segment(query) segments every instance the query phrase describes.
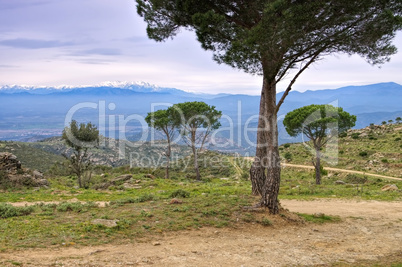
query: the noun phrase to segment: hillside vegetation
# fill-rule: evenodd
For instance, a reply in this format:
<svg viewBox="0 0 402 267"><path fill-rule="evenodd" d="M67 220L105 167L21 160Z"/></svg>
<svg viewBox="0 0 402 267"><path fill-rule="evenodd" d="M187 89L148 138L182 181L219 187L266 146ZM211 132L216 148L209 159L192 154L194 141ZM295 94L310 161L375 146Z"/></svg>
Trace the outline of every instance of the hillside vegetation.
<svg viewBox="0 0 402 267"><path fill-rule="evenodd" d="M402 178L402 124L389 124L387 125L375 125L361 129L348 131L346 135L338 139L337 147L332 147L335 151L339 151L338 155L338 163L333 166L324 162L324 166L352 170L361 171L369 173L380 174L388 176ZM312 155L303 143L297 143L293 144L285 144L280 147L283 157L288 163L297 164L308 165L312 166Z"/></svg>

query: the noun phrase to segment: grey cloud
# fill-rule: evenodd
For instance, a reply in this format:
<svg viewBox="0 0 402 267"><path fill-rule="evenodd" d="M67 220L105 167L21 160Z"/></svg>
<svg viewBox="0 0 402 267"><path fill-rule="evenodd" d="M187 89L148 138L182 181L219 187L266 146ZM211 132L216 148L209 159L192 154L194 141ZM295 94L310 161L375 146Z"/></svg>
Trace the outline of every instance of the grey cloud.
<svg viewBox="0 0 402 267"><path fill-rule="evenodd" d="M117 55L121 55L121 51L119 49L109 48L94 48L96 49L92 49L84 51L83 50L83 54L96 55L104 55L108 56Z"/></svg>
<svg viewBox="0 0 402 267"><path fill-rule="evenodd" d="M48 48L61 47L74 45L74 43L70 42L62 42L55 40L46 40L30 39L19 38L15 39L12 39L0 41L0 45L16 48L31 49L37 49Z"/></svg>
<svg viewBox="0 0 402 267"><path fill-rule="evenodd" d="M4 68L8 69L9 68L19 68L19 66L11 65L4 64L0 64L0 68Z"/></svg>
<svg viewBox="0 0 402 267"><path fill-rule="evenodd" d="M43 5L50 3L52 1L46 0L40 0L36 1L28 0L8 0L3 1L0 1L0 10L12 9L23 8L28 6L32 6Z"/></svg>

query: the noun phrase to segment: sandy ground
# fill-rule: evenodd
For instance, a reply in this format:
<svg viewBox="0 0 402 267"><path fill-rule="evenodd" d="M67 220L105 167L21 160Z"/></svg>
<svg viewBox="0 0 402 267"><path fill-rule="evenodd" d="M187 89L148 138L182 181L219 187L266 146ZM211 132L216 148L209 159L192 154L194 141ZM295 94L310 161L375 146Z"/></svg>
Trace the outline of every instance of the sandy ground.
<svg viewBox="0 0 402 267"><path fill-rule="evenodd" d="M23 266L240 266L329 266L336 263L354 266L358 263L385 263L397 260L402 262L402 202L358 201L332 200L302 201L282 200L282 206L294 212L311 213L322 213L341 216L342 221L338 223L314 224L300 224L264 227L256 224L235 228L218 229L212 228L204 228L197 230L174 232L133 243L126 244L85 247L64 247L48 249L28 249L17 251L0 253L0 265L9 266L19 262Z"/></svg>

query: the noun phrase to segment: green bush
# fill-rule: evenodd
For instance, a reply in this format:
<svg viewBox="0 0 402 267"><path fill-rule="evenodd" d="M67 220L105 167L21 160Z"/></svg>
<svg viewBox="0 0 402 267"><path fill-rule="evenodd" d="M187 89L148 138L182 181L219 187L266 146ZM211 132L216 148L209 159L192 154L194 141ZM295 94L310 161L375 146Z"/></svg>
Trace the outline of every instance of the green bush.
<svg viewBox="0 0 402 267"><path fill-rule="evenodd" d="M291 144L288 143L284 144L285 149L286 148L289 148L291 146L289 145Z"/></svg>
<svg viewBox="0 0 402 267"><path fill-rule="evenodd" d="M395 138L395 141L400 141L401 139L402 138L399 137Z"/></svg>
<svg viewBox="0 0 402 267"><path fill-rule="evenodd" d="M365 151L361 151L360 153L359 151L359 156L365 157L369 154Z"/></svg>
<svg viewBox="0 0 402 267"><path fill-rule="evenodd" d="M347 137L347 133L345 132L341 132L340 134L339 132L339 137L342 138Z"/></svg>
<svg viewBox="0 0 402 267"><path fill-rule="evenodd" d="M323 165L320 165L320 171L321 175L325 176L328 175L328 171L324 169Z"/></svg>
<svg viewBox="0 0 402 267"><path fill-rule="evenodd" d="M380 162L387 163L388 163L388 160L385 158L384 158L380 160L382 161Z"/></svg>
<svg viewBox="0 0 402 267"><path fill-rule="evenodd" d="M289 161L292 159L292 154L289 152L287 152L284 154L284 158Z"/></svg>
<svg viewBox="0 0 402 267"><path fill-rule="evenodd" d="M1 203L0 206L0 218L7 218L11 217L22 216L31 214L34 210L34 207L31 206L27 207L15 207L9 204L3 203Z"/></svg>
<svg viewBox="0 0 402 267"><path fill-rule="evenodd" d="M172 198L179 197L184 198L188 198L190 195L190 193L182 189L179 189L174 191L170 194L171 199Z"/></svg>
<svg viewBox="0 0 402 267"><path fill-rule="evenodd" d="M351 137L354 139L358 139L360 134L361 133L352 133Z"/></svg>

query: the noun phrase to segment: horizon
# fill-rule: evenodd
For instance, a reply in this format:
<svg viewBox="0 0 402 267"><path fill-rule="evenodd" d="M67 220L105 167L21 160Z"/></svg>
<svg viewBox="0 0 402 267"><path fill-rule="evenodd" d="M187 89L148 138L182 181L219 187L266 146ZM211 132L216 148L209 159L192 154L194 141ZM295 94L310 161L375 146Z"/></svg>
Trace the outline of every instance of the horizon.
<svg viewBox="0 0 402 267"><path fill-rule="evenodd" d="M78 86L70 85L62 85L54 86L38 85L38 86L22 84L0 85L0 91L15 88L30 91L28 90L45 89L66 90L71 89L73 90L78 89L102 87L107 87L116 89L129 90L131 89L118 86L140 86L144 88L165 89L172 89L194 94L217 95L223 94L230 95L240 95L259 96L259 94L252 94L230 93L208 93L193 91L189 91L178 88L167 87L163 87L156 84L151 84L147 82L141 81L134 81L130 82L126 81L106 81L96 84L76 85ZM385 84L396 84L401 86L402 84L396 82L390 81L388 82L381 82L369 84L355 85L347 85L335 88L326 88L308 89L303 91L299 90L292 90L289 92L297 92L301 93L317 91L332 90L336 90L341 89L347 87L361 87L374 85ZM281 93L285 90L278 91L277 90L277 94Z"/></svg>
<svg viewBox="0 0 402 267"><path fill-rule="evenodd" d="M0 85L13 84L24 84L54 86L65 84L73 86L85 84L96 84L109 80L145 81L166 88L179 88L184 91L202 93L221 93L259 95L261 90L262 77L248 74L225 65L220 65L213 61L211 52L203 50L197 41L194 33L184 30L173 40L160 43L148 39L146 32L146 25L136 13L134 1L128 0L109 1L103 0L88 0L84 2L75 0L63 0L57 1L44 0L40 1L0 1L0 53L2 60L0 67ZM325 57L310 67L297 81L293 87L295 91L301 91L321 89L334 89L346 86L356 86L391 81L402 84L400 72L402 68L402 32L398 32L393 42L400 51L391 57L391 61L378 68L372 66L356 55L335 54ZM290 80L286 80L278 84L278 92L283 91Z"/></svg>

